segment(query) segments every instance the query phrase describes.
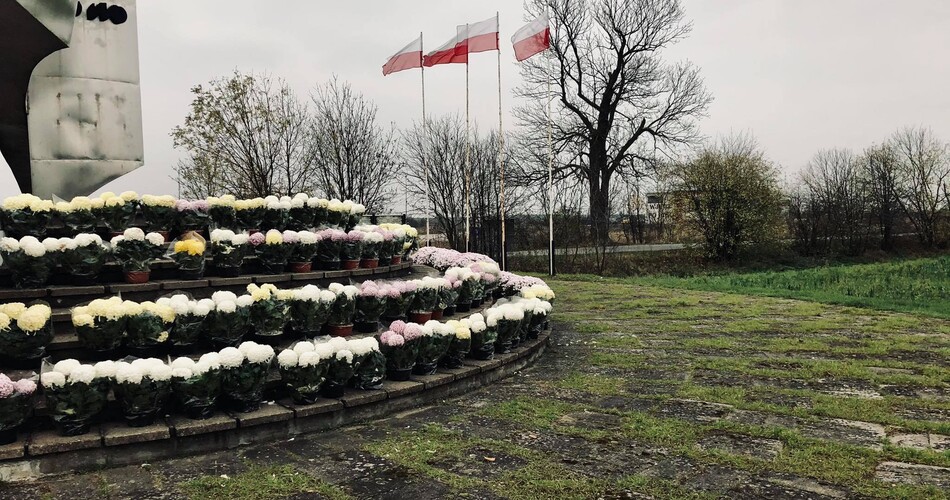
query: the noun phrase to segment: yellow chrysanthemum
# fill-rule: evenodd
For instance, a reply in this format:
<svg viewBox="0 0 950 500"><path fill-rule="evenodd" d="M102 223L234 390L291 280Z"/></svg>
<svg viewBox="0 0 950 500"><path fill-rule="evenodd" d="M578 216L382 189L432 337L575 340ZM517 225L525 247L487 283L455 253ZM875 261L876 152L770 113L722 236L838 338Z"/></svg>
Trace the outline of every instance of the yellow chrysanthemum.
<svg viewBox="0 0 950 500"><path fill-rule="evenodd" d="M26 309L17 320L17 325L23 332L36 332L43 328L49 321L51 314L51 307L41 304L37 304Z"/></svg>
<svg viewBox="0 0 950 500"><path fill-rule="evenodd" d="M26 305L18 302L14 302L0 305L0 313L6 314L10 319L15 320L26 310Z"/></svg>
<svg viewBox="0 0 950 500"><path fill-rule="evenodd" d="M187 240L181 240L176 242L174 248L174 253L187 253L190 255L202 255L205 251L205 245L197 240L189 239Z"/></svg>
<svg viewBox="0 0 950 500"><path fill-rule="evenodd" d="M269 245L277 245L283 243L283 236L279 231L275 230L269 230L266 234L265 239L265 243Z"/></svg>
<svg viewBox="0 0 950 500"><path fill-rule="evenodd" d="M92 315L88 314L73 314L72 319L73 325L77 327L83 326L92 327L94 326L94 319Z"/></svg>
<svg viewBox="0 0 950 500"><path fill-rule="evenodd" d="M10 325L11 321L10 317L4 313L0 313L0 331L4 331L8 329Z"/></svg>
<svg viewBox="0 0 950 500"><path fill-rule="evenodd" d="M467 340L471 338L471 332L468 328L460 327L455 330L455 335L457 339L463 340Z"/></svg>

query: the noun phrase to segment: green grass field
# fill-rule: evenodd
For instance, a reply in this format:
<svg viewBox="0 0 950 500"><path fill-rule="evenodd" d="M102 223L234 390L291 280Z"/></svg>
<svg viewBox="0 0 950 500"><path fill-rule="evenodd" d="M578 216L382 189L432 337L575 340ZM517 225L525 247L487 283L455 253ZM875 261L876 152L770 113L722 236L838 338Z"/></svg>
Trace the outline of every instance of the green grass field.
<svg viewBox="0 0 950 500"><path fill-rule="evenodd" d="M950 319L950 256L883 263L821 267L799 270L691 277L687 278L651 277L635 279L638 283L678 288L792 298L819 302L925 314Z"/></svg>

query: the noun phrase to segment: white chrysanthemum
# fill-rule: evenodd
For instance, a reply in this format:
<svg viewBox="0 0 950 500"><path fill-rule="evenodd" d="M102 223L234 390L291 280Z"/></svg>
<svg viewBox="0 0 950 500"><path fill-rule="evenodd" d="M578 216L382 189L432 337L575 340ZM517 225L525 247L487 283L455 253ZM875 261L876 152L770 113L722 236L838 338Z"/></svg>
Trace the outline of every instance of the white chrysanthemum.
<svg viewBox="0 0 950 500"><path fill-rule="evenodd" d="M348 363L351 364L353 361L354 354L350 351L345 349L336 352L335 355L336 359L340 360L344 360Z"/></svg>
<svg viewBox="0 0 950 500"><path fill-rule="evenodd" d="M127 229L123 232L122 236L126 239L137 241L141 241L145 239L145 235L144 231L140 228L133 227Z"/></svg>
<svg viewBox="0 0 950 500"><path fill-rule="evenodd" d="M142 369L130 363L119 362L115 376L116 382L121 383L140 384L144 376Z"/></svg>
<svg viewBox="0 0 950 500"><path fill-rule="evenodd" d="M243 295L238 297L236 301L237 306L244 308L251 306L254 302L254 298L250 295Z"/></svg>
<svg viewBox="0 0 950 500"><path fill-rule="evenodd" d="M298 360L298 354L294 350L288 349L284 349L278 356L278 362L281 367L285 368L292 368L297 366Z"/></svg>
<svg viewBox="0 0 950 500"><path fill-rule="evenodd" d="M65 359L58 362L53 365L52 370L61 373L66 376L70 375L73 370L81 366L80 362L74 359Z"/></svg>
<svg viewBox="0 0 950 500"><path fill-rule="evenodd" d="M90 384L96 377L97 373L95 367L91 365L80 365L71 371L71 372L67 378L70 383L83 383Z"/></svg>
<svg viewBox="0 0 950 500"><path fill-rule="evenodd" d="M213 293L212 300L216 303L220 303L226 301L235 302L237 299L237 295L232 292L228 291L218 291Z"/></svg>
<svg viewBox="0 0 950 500"><path fill-rule="evenodd" d="M66 250L75 250L79 245L76 239L70 238L59 238L58 243L59 250L65 251Z"/></svg>
<svg viewBox="0 0 950 500"><path fill-rule="evenodd" d="M49 372L42 373L40 379L41 383L44 387L53 388L64 386L66 382L66 376L58 371L47 371Z"/></svg>
<svg viewBox="0 0 950 500"><path fill-rule="evenodd" d="M236 312L237 308L237 304L232 301L222 301L216 305L216 310L222 313L228 314Z"/></svg>
<svg viewBox="0 0 950 500"><path fill-rule="evenodd" d="M323 343L313 346L315 347L314 352L319 356L324 359L333 357L335 353L334 348L328 344L330 343Z"/></svg>
<svg viewBox="0 0 950 500"><path fill-rule="evenodd" d="M340 337L331 337L327 343L332 348L334 352L338 352L338 351L347 349L348 345L347 339Z"/></svg>
<svg viewBox="0 0 950 500"><path fill-rule="evenodd" d="M161 364L153 365L149 367L148 375L152 380L157 381L165 381L169 380L172 376L172 368L163 363Z"/></svg>
<svg viewBox="0 0 950 500"><path fill-rule="evenodd" d="M306 341L301 341L296 343L293 347L294 352L295 352L299 355L308 352L314 352L315 348L313 343Z"/></svg>
<svg viewBox="0 0 950 500"><path fill-rule="evenodd" d="M249 239L249 235L245 233L238 233L232 238L231 243L234 245L243 245L247 244Z"/></svg>
<svg viewBox="0 0 950 500"><path fill-rule="evenodd" d="M215 303L209 299L204 299L192 304L191 312L193 315L201 317L207 316L215 307Z"/></svg>
<svg viewBox="0 0 950 500"><path fill-rule="evenodd" d="M171 376L174 378L179 379L186 380L191 378L194 376L194 372L188 368L173 368Z"/></svg>
<svg viewBox="0 0 950 500"><path fill-rule="evenodd" d="M97 362L94 366L96 373L97 378L114 378L116 374L117 366L116 362L109 360Z"/></svg>
<svg viewBox="0 0 950 500"><path fill-rule="evenodd" d="M206 365L209 369L214 370L218 370L221 366L221 361L219 353L215 352L211 352L202 355L196 364L196 366L201 365Z"/></svg>
<svg viewBox="0 0 950 500"><path fill-rule="evenodd" d="M171 363L172 368L185 368L190 369L195 366L195 361L188 357L180 357L173 360L172 365Z"/></svg>
<svg viewBox="0 0 950 500"><path fill-rule="evenodd" d="M251 341L245 341L238 346L238 350L246 357L249 351L259 344Z"/></svg>
<svg viewBox="0 0 950 500"><path fill-rule="evenodd" d="M244 356L238 348L230 347L226 347L219 352L221 366L225 368L232 368L240 366L244 360Z"/></svg>
<svg viewBox="0 0 950 500"><path fill-rule="evenodd" d="M318 353L312 351L310 352L305 352L299 356L298 361L299 366L303 367L307 367L317 365L322 359Z"/></svg>
<svg viewBox="0 0 950 500"><path fill-rule="evenodd" d="M270 363L276 354L272 346L266 345L257 345L251 350L247 354L248 361L252 363Z"/></svg>
<svg viewBox="0 0 950 500"><path fill-rule="evenodd" d="M160 246L165 244L164 236L158 233L154 232L149 232L145 237L149 243L156 246Z"/></svg>
<svg viewBox="0 0 950 500"><path fill-rule="evenodd" d="M102 238L96 234L92 234L84 233L76 236L75 239L76 244L80 247L86 247L92 245L102 245Z"/></svg>
<svg viewBox="0 0 950 500"><path fill-rule="evenodd" d="M20 245L23 252L27 255L31 257L41 257L45 255L47 250L43 244L39 242L27 242L25 243L21 241Z"/></svg>
<svg viewBox="0 0 950 500"><path fill-rule="evenodd" d="M14 238L6 237L0 239L0 251L11 253L15 252L20 250L20 245L19 241Z"/></svg>
<svg viewBox="0 0 950 500"><path fill-rule="evenodd" d="M224 229L216 229L211 232L210 238L212 242L231 242L235 236L235 232L230 230Z"/></svg>
<svg viewBox="0 0 950 500"><path fill-rule="evenodd" d="M316 244L318 241L317 235L315 233L308 231L299 231L298 236L300 243L309 245Z"/></svg>
<svg viewBox="0 0 950 500"><path fill-rule="evenodd" d="M344 294L350 299L354 299L359 293L359 288L355 286L351 285L343 286L342 293Z"/></svg>
<svg viewBox="0 0 950 500"><path fill-rule="evenodd" d="M336 293L329 290L322 290L320 293L320 301L324 303L331 303L335 301L337 296Z"/></svg>

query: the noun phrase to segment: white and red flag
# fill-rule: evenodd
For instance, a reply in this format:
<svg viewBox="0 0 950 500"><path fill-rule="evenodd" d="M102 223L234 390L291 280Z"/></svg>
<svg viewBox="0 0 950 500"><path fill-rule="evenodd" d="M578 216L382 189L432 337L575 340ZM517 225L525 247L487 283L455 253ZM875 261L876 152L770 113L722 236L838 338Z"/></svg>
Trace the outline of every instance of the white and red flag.
<svg viewBox="0 0 950 500"><path fill-rule="evenodd" d="M404 70L422 67L423 62L422 51L422 38L420 34L420 37L413 41L389 58L383 67L383 76Z"/></svg>
<svg viewBox="0 0 950 500"><path fill-rule="evenodd" d="M536 19L518 30L512 37L512 42L514 46L514 50L517 61L523 61L533 56L550 48L550 33L549 20L547 14L543 14Z"/></svg>
<svg viewBox="0 0 950 500"><path fill-rule="evenodd" d="M499 49L498 37L499 33L497 16L487 20L457 27L457 35L441 46L425 56L424 65L428 67L440 64L461 63L468 63L468 54Z"/></svg>
<svg viewBox="0 0 950 500"><path fill-rule="evenodd" d="M468 53L464 44L464 26L463 29L454 37L440 47L425 55L423 61L424 67L429 67L440 64L463 63L467 63L468 59Z"/></svg>

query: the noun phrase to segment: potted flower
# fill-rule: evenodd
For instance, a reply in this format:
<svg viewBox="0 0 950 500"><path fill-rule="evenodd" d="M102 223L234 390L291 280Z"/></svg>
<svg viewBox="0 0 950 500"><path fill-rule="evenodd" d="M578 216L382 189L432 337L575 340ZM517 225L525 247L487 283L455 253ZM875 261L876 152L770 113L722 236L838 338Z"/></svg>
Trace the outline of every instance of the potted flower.
<svg viewBox="0 0 950 500"><path fill-rule="evenodd" d="M21 194L4 199L0 212L0 220L5 233L14 236L26 236L45 237L54 206L52 201L42 199L30 194Z"/></svg>
<svg viewBox="0 0 950 500"><path fill-rule="evenodd" d="M111 239L113 254L122 267L126 283L148 283L152 261L162 256L165 250L165 239L161 234L154 232L145 234L143 230L138 228L128 228L122 234Z"/></svg>
<svg viewBox="0 0 950 500"><path fill-rule="evenodd" d="M0 239L0 254L6 267L10 269L11 279L16 288L42 288L48 283L53 266L47 253L47 247L34 236L25 236L19 240L7 237ZM58 240L56 244L53 249L58 249Z"/></svg>
<svg viewBox="0 0 950 500"><path fill-rule="evenodd" d="M71 312L71 318L81 346L93 352L100 358L111 357L116 349L120 347L126 331L127 318L125 305L120 297L113 297L106 299L95 299L86 305L73 308Z"/></svg>
<svg viewBox="0 0 950 500"><path fill-rule="evenodd" d="M109 229L113 236L120 234L131 225L135 217L139 203L139 198L136 192L128 191L116 196L113 192L103 193L99 198L102 202L102 207L93 209L94 214L97 216L98 221Z"/></svg>
<svg viewBox="0 0 950 500"><path fill-rule="evenodd" d="M147 229L151 232L157 232L162 235L165 240L169 240L169 234L177 219L176 199L169 195L156 196L152 195L145 195L141 197L141 202L142 213L145 220Z"/></svg>
<svg viewBox="0 0 950 500"><path fill-rule="evenodd" d="M360 285L359 292L356 298L354 322L354 326L357 332L362 333L374 333L378 331L380 318L385 310L387 302L387 292L385 288L378 286L374 281L368 280Z"/></svg>
<svg viewBox="0 0 950 500"><path fill-rule="evenodd" d="M51 321L52 310L46 303L38 302L28 306L22 303L9 303L0 305L0 355L6 366L23 367L34 367L46 354L46 348L52 341L54 336Z"/></svg>
<svg viewBox="0 0 950 500"><path fill-rule="evenodd" d="M171 389L174 400L178 408L182 410L188 418L199 420L209 418L214 414L217 401L221 392L221 366L220 357L217 351L201 355L197 362L187 357L181 357L174 360L171 365L172 369Z"/></svg>
<svg viewBox="0 0 950 500"><path fill-rule="evenodd" d="M496 353L506 353L511 351L511 347L515 336L518 332L522 320L524 316L524 312L522 308L514 304L507 303L489 309L486 313L486 323L489 329L493 329L497 332L496 349Z"/></svg>
<svg viewBox="0 0 950 500"><path fill-rule="evenodd" d="M423 333L419 341L419 348L415 365L413 370L413 374L418 375L431 375L436 373L438 364L441 359L446 353L452 341L455 331L452 327L437 321L430 321L423 325Z"/></svg>
<svg viewBox="0 0 950 500"><path fill-rule="evenodd" d="M51 366L44 364L44 370L40 378L46 400L46 408L62 436L73 436L87 433L92 424L106 406L108 394L115 371L115 364L111 362L104 362L94 365L84 365L73 359L65 359Z"/></svg>
<svg viewBox="0 0 950 500"><path fill-rule="evenodd" d="M322 270L339 270L341 267L341 255L343 242L346 237L346 233L337 229L326 229L318 232L319 241L316 259L318 264L318 268Z"/></svg>
<svg viewBox="0 0 950 500"><path fill-rule="evenodd" d="M238 228L245 230L249 232L253 232L262 227L261 225L266 207L266 201L262 198L255 198L248 200L236 200L234 205L237 224Z"/></svg>
<svg viewBox="0 0 950 500"><path fill-rule="evenodd" d="M406 233L404 228L400 227L392 230L393 238L389 244L391 245L391 250L390 265L396 265L401 263L403 254L406 250L405 246L406 242Z"/></svg>
<svg viewBox="0 0 950 500"><path fill-rule="evenodd" d="M545 326L548 322L548 317L553 308L552 303L538 299L532 299L536 301L532 310L531 318L527 339L537 339L545 328Z"/></svg>
<svg viewBox="0 0 950 500"><path fill-rule="evenodd" d="M380 247L378 261L378 266L391 266L393 257L395 236L393 232L379 228L378 231L383 237L383 242Z"/></svg>
<svg viewBox="0 0 950 500"><path fill-rule="evenodd" d="M352 229L356 226L359 225L365 213L366 209L364 205L354 202L349 206L348 221L345 225L348 231Z"/></svg>
<svg viewBox="0 0 950 500"><path fill-rule="evenodd" d="M341 252L340 256L342 265L342 269L351 270L359 268L362 254L363 234L361 231L352 230L347 233L343 240L341 247Z"/></svg>
<svg viewBox="0 0 950 500"><path fill-rule="evenodd" d="M450 279L446 276L444 287L440 289L438 303L433 313L433 319L441 319L447 316L451 316L455 314L456 304L459 297L459 291L463 283L456 278Z"/></svg>
<svg viewBox="0 0 950 500"><path fill-rule="evenodd" d="M326 224L331 227L341 228L345 226L348 214L344 214L345 210L343 203L338 199L331 199L327 205L327 209Z"/></svg>
<svg viewBox="0 0 950 500"><path fill-rule="evenodd" d="M495 351L495 345L497 338L497 332L495 328L488 327L482 314L477 313L467 318L467 325L471 333L471 349L470 354L474 359L483 360L488 360L493 358Z"/></svg>
<svg viewBox="0 0 950 500"><path fill-rule="evenodd" d="M211 344L216 347L230 347L238 346L250 330L250 307L253 303L253 298L249 295L236 296L233 292L219 291L212 294L212 299L215 303L215 308L210 312L206 321L206 327Z"/></svg>
<svg viewBox="0 0 950 500"><path fill-rule="evenodd" d="M290 208L288 214L288 226L292 229L298 231L308 230L313 228L314 214L313 210L307 205L310 198L306 193L299 193L290 200Z"/></svg>
<svg viewBox="0 0 950 500"><path fill-rule="evenodd" d="M174 310L175 314L174 322L169 332L169 343L178 350L186 351L201 341L206 328L205 324L208 316L215 307L215 302L211 299L191 300L187 295L178 294L171 297L160 298L155 302L160 306L167 306Z"/></svg>
<svg viewBox="0 0 950 500"><path fill-rule="evenodd" d="M317 352L322 354L324 350L320 348L327 345L332 349L333 355L327 356L329 360L326 379L321 389L321 393L324 397L331 398L339 398L344 395L345 389L354 373L354 354L348 349L350 344L344 339L339 337L335 337L322 346L320 345L316 346Z"/></svg>
<svg viewBox="0 0 950 500"><path fill-rule="evenodd" d="M336 294L336 298L330 308L330 313L327 322L326 329L326 333L332 336L346 337L352 334L355 311L356 297L360 290L354 286L350 285L345 286L339 283L333 283L328 286L328 290Z"/></svg>
<svg viewBox="0 0 950 500"><path fill-rule="evenodd" d="M212 264L218 275L226 277L235 277L240 275L244 258L247 252L249 236L245 233L236 233L227 229L215 229L210 233L211 242L210 249Z"/></svg>
<svg viewBox="0 0 950 500"><path fill-rule="evenodd" d="M470 311L474 300L474 296L477 279L476 275L470 269L462 267L454 267L445 271L445 278L452 283L459 282L461 284L456 287L458 291L458 296L456 304L456 312L466 312Z"/></svg>
<svg viewBox="0 0 950 500"><path fill-rule="evenodd" d="M409 305L409 321L423 324L432 319L432 313L438 303L439 291L443 286L444 280L440 278L424 277L420 280L414 281L416 288Z"/></svg>
<svg viewBox="0 0 950 500"><path fill-rule="evenodd" d="M471 330L469 329L467 320L459 321L452 320L445 323L454 330L448 349L445 355L442 359L442 364L447 368L452 369L461 368L465 358L471 350Z"/></svg>
<svg viewBox="0 0 950 500"><path fill-rule="evenodd" d="M174 324L176 315L174 309L167 305L162 305L149 301L138 303L126 300L123 304L127 314L126 335L125 342L128 349L139 355L157 355L162 347L167 345L170 336L169 332Z"/></svg>
<svg viewBox="0 0 950 500"><path fill-rule="evenodd" d="M302 288L292 291L292 296L290 301L289 318L290 331L297 337L314 337L320 334L321 330L328 320L332 304L336 301L337 297L335 293L328 290L321 290L314 285L308 285Z"/></svg>
<svg viewBox="0 0 950 500"><path fill-rule="evenodd" d="M115 377L115 396L121 406L124 419L130 427L145 427L153 424L156 418L165 405L171 391L172 368L159 359L153 358L136 359L130 363L126 362L117 362Z"/></svg>
<svg viewBox="0 0 950 500"><path fill-rule="evenodd" d="M219 353L221 365L221 386L222 394L233 410L244 413L254 411L260 408L263 398L264 385L267 379L270 364L274 357L274 349L268 345L262 345L252 342L243 342L238 348L230 347L222 349Z"/></svg>
<svg viewBox="0 0 950 500"><path fill-rule="evenodd" d="M236 200L233 195L224 195L220 197L208 197L206 201L208 205L208 215L213 226L219 229L233 229L237 228L237 220L235 206Z"/></svg>
<svg viewBox="0 0 950 500"><path fill-rule="evenodd" d="M274 196L269 196L265 198L266 204L263 212L262 225L261 229L267 228L282 231L287 228L289 220L289 212L292 205L289 197L285 197L280 199Z"/></svg>
<svg viewBox="0 0 950 500"><path fill-rule="evenodd" d="M374 231L363 232L363 244L361 252L361 258L360 267L365 268L374 269L378 267L379 261L379 253L383 243L383 234Z"/></svg>
<svg viewBox="0 0 950 500"><path fill-rule="evenodd" d="M16 442L18 430L21 426L33 412L33 396L36 389L36 383L32 380L25 378L14 381L5 374L0 373L0 446Z"/></svg>
<svg viewBox="0 0 950 500"><path fill-rule="evenodd" d="M308 231L302 231L298 232L290 231L283 232L285 242L289 243L291 247L290 255L288 259L290 271L296 273L304 273L311 272L312 268L312 261L317 251L319 244L319 238L315 233Z"/></svg>
<svg viewBox="0 0 950 500"><path fill-rule="evenodd" d="M62 250L59 258L63 268L74 284L79 285L90 285L95 283L110 253L98 234L85 233L76 235L74 239L60 239Z"/></svg>
<svg viewBox="0 0 950 500"><path fill-rule="evenodd" d="M179 232L199 231L203 231L208 227L210 220L209 210L210 206L208 202L204 200L197 200L193 201L183 200L177 200L175 206L177 212L176 227Z"/></svg>
<svg viewBox="0 0 950 500"><path fill-rule="evenodd" d="M416 292L417 284L412 281L404 281L402 282L393 282L387 288L387 303L386 308L383 314L384 319L390 321L407 318L408 310Z"/></svg>
<svg viewBox="0 0 950 500"><path fill-rule="evenodd" d="M175 242L172 248L171 256L178 266L179 270L179 278L187 280L195 280L204 277L206 259L205 258L206 240L195 231L189 231L182 236L182 238Z"/></svg>
<svg viewBox="0 0 950 500"><path fill-rule="evenodd" d="M290 349L283 350L278 356L278 364L282 382L288 390L295 404L302 405L314 404L319 397L321 388L325 382L330 363L329 359L323 357L316 351L313 342L298 342Z"/></svg>
<svg viewBox="0 0 950 500"><path fill-rule="evenodd" d="M54 210L63 224L65 228L70 234L85 233L91 233L95 232L98 222L98 216L94 210L104 207L104 201L100 198L91 199L84 196L74 197L70 202L59 202L55 204Z"/></svg>
<svg viewBox="0 0 950 500"><path fill-rule="evenodd" d="M386 359L387 367L387 378L396 381L404 381L409 380L418 355L419 339L423 333L421 326L416 324L408 325L400 320L390 324L390 329L381 334L379 338L380 349Z"/></svg>
<svg viewBox="0 0 950 500"><path fill-rule="evenodd" d="M348 349L354 354L354 372L350 382L354 388L362 390L380 390L386 373L386 357L382 354L378 340L372 336L360 339L348 339Z"/></svg>
<svg viewBox="0 0 950 500"><path fill-rule="evenodd" d="M266 274L281 274L287 266L288 260L290 253L293 248L293 243L285 242L283 233L275 229L268 231L265 236L258 233L253 234L249 239L251 245L255 247L262 271Z"/></svg>
<svg viewBox="0 0 950 500"><path fill-rule="evenodd" d="M246 288L253 301L250 307L250 322L255 336L259 340L273 342L278 338L283 335L290 307L288 301L292 292L287 290L279 290L272 284L259 285L250 283Z"/></svg>
<svg viewBox="0 0 950 500"><path fill-rule="evenodd" d="M328 220L328 208L329 200L321 198L312 197L307 200L306 205L310 210L312 214L312 228L318 228L327 224Z"/></svg>

